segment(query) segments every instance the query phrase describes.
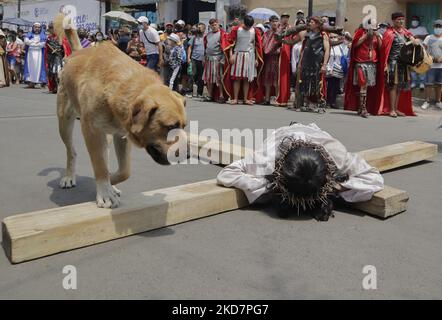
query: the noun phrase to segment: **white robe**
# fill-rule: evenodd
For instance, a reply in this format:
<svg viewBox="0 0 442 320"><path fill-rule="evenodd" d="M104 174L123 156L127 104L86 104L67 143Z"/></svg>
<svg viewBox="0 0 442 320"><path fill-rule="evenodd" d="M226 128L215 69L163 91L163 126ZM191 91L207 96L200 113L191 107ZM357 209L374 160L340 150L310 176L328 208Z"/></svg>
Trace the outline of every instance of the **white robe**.
<svg viewBox="0 0 442 320"><path fill-rule="evenodd" d="M235 187L242 190L248 198L249 203L254 203L258 198L270 192L266 188L267 180L264 176L273 173L275 165L275 156L278 152L277 148L285 137L292 136L297 139L308 141L322 145L334 161L339 172L348 174L350 179L340 185L350 190L342 192L338 195L348 202L360 202L370 200L374 194L384 188L384 182L383 178L377 169L371 166L358 154L350 153L346 150L345 146L326 132L322 130L315 123L307 125L297 124L280 128L273 132L264 142L263 147L251 154L247 154L245 158L234 162L225 168L218 174L217 179L218 183L227 187ZM267 197L262 197L261 201Z"/></svg>
<svg viewBox="0 0 442 320"><path fill-rule="evenodd" d="M26 36L24 40L25 44L29 46L26 58L26 62L28 67L29 74L25 80L26 81L34 83L40 83L40 77L43 60L43 55L42 50L45 46L45 42L40 42L40 35L34 35L33 39L28 39Z"/></svg>

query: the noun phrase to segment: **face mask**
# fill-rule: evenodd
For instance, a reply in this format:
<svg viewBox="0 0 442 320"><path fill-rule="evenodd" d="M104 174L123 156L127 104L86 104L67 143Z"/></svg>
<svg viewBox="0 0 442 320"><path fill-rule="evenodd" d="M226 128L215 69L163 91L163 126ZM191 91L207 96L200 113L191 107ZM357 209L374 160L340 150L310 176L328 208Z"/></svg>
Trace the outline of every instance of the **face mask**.
<svg viewBox="0 0 442 320"><path fill-rule="evenodd" d="M442 35L442 28L435 28L434 31L435 35Z"/></svg>
<svg viewBox="0 0 442 320"><path fill-rule="evenodd" d="M419 26L419 22L415 20L414 19L411 23L411 26L415 28Z"/></svg>
<svg viewBox="0 0 442 320"><path fill-rule="evenodd" d="M98 41L102 41L103 39L103 37L99 36L97 36L96 39Z"/></svg>

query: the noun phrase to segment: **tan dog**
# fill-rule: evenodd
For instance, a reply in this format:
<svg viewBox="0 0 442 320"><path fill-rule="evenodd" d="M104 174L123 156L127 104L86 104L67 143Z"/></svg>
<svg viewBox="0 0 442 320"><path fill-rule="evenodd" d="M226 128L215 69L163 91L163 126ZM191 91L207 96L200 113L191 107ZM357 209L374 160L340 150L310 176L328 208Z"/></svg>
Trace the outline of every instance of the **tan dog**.
<svg viewBox="0 0 442 320"><path fill-rule="evenodd" d="M59 35L64 31L74 52L68 59L62 73L57 99L57 113L59 121L59 131L67 150L67 164L66 173L59 183L61 188L70 188L75 186L75 164L76 154L72 142L72 136L76 115L80 115L81 128L91 160L95 176L97 189L97 207L114 208L119 205L119 190L113 186L129 178L130 172L130 141L137 146L145 149L158 164L169 164L167 153L173 144L187 144L179 150L186 150L186 154L174 154L188 159L187 137L183 129L186 123L186 116L182 97L162 84L160 77L154 72L134 61L112 44L104 43L94 47L81 50L80 42L75 30L65 26L64 30L56 31ZM106 135L112 134L118 163L118 171L112 174L108 171L107 156L108 145ZM179 129L179 141L167 141L167 135L173 129Z"/></svg>

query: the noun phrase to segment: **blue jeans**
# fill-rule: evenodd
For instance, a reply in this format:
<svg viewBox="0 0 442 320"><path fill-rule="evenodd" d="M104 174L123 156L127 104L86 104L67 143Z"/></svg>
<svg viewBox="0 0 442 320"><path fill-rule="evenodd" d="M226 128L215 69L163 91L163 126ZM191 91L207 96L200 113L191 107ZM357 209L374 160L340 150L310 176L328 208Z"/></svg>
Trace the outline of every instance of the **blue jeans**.
<svg viewBox="0 0 442 320"><path fill-rule="evenodd" d="M146 67L154 71L159 72L157 71L157 67L159 60L159 54L149 54L151 55L147 55L146 62Z"/></svg>
<svg viewBox="0 0 442 320"><path fill-rule="evenodd" d="M411 72L411 76L412 84L419 86L421 84L425 84L426 80L426 74L418 74L414 72Z"/></svg>
<svg viewBox="0 0 442 320"><path fill-rule="evenodd" d="M442 68L431 68L426 75L427 76L426 81L426 85L430 86L437 85L442 85Z"/></svg>

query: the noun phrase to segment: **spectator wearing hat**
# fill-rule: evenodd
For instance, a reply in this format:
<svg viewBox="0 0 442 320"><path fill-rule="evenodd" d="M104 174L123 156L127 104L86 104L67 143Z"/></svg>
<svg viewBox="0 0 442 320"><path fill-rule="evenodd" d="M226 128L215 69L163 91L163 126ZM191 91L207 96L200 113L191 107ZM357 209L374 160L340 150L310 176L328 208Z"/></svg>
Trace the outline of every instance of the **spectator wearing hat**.
<svg viewBox="0 0 442 320"><path fill-rule="evenodd" d="M305 14L303 10L298 10L296 14L297 15L296 18L296 23L299 20L305 20Z"/></svg>
<svg viewBox="0 0 442 320"><path fill-rule="evenodd" d="M174 28L173 24L169 22L165 24L165 28L164 33L160 35L160 41L163 42L173 33L173 28Z"/></svg>
<svg viewBox="0 0 442 320"><path fill-rule="evenodd" d="M434 34L427 36L424 41L424 45L433 59L433 63L431 68L428 72L426 76L426 99L425 103L421 107L422 109L426 109L430 106L431 90L433 87L435 91L435 96L436 108L442 110L442 104L441 100L442 92L442 19L439 19L434 22Z"/></svg>
<svg viewBox="0 0 442 320"><path fill-rule="evenodd" d="M163 66L163 59L162 48L159 36L157 30L150 26L150 22L148 18L144 16L138 17L138 22L143 26L139 33L140 35L140 41L143 42L146 53L146 67L157 72L159 67Z"/></svg>
<svg viewBox="0 0 442 320"><path fill-rule="evenodd" d="M286 12L283 12L281 15L280 23L283 28L286 28L288 26L290 17L290 14Z"/></svg>
<svg viewBox="0 0 442 320"><path fill-rule="evenodd" d="M177 34L172 33L172 34L168 36L168 41L171 48L170 52L170 56L168 60L168 66L171 72L170 78L168 84L170 89L173 90L178 91L178 84L177 79L180 69L182 65L183 49L182 45L180 44L181 40Z"/></svg>

